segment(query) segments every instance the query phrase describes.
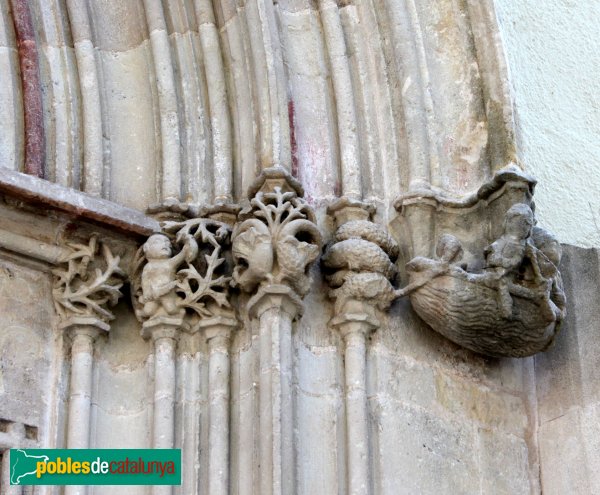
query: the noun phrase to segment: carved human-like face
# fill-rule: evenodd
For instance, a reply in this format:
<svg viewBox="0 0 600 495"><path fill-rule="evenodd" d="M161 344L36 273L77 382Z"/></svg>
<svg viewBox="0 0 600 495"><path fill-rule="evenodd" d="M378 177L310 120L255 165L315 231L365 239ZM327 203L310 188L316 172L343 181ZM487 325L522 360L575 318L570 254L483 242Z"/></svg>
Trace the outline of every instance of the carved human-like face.
<svg viewBox="0 0 600 495"><path fill-rule="evenodd" d="M457 262L461 260L463 256L463 249L459 240L455 237L445 233L439 240L436 249L436 254L442 261L449 262Z"/></svg>
<svg viewBox="0 0 600 495"><path fill-rule="evenodd" d="M144 251L148 259L165 259L170 257L172 253L170 240L166 236L159 234L154 234L147 240L144 246Z"/></svg>
<svg viewBox="0 0 600 495"><path fill-rule="evenodd" d="M530 207L524 204L516 204L511 207L506 214L505 227L505 232L510 235L512 235L520 239L525 239L530 236L533 225L534 224L533 213Z"/></svg>

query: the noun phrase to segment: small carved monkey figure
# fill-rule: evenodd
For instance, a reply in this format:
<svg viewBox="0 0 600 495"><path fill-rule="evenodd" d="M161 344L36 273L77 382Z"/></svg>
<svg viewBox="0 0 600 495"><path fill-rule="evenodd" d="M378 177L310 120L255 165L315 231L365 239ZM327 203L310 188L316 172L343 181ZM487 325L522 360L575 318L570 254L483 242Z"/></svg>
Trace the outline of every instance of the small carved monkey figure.
<svg viewBox="0 0 600 495"><path fill-rule="evenodd" d="M486 263L486 268L495 274L498 283L499 301L502 314L505 318L510 318L512 314L512 299L509 288L509 281L507 275L518 270L526 256L531 254L532 247L529 242L534 222L533 212L527 204L517 203L507 211L504 221L504 234L485 249Z"/></svg>
<svg viewBox="0 0 600 495"><path fill-rule="evenodd" d="M142 294L140 301L143 305L143 314L148 317L153 317L161 315L167 315L171 316L183 314L184 309L178 306L178 296L174 290L177 285L177 270L183 261L191 262L198 255L198 244L192 235L185 235L186 242L178 255L172 256L171 240L165 234L152 234L144 244L143 249L147 262L143 269L141 278Z"/></svg>

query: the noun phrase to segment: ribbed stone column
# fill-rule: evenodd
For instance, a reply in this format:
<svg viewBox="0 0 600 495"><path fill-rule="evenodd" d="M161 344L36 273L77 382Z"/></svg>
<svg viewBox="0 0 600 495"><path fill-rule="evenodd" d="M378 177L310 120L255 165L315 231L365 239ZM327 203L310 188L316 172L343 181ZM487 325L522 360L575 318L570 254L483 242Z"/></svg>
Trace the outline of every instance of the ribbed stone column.
<svg viewBox="0 0 600 495"><path fill-rule="evenodd" d="M294 493L295 481L295 473L293 434L293 394L292 390L293 370L292 343L292 323L302 310L301 300L289 287L280 285L271 285L263 288L250 300L249 307L250 315L259 321L259 370L260 376L259 387L260 435L259 450L261 462L260 493L279 494Z"/></svg>
<svg viewBox="0 0 600 495"><path fill-rule="evenodd" d="M154 400L152 446L156 449L174 449L175 427L176 371L176 356L177 344L181 331L188 329L182 318L159 316L144 323L142 330L142 336L152 340L154 349ZM171 495L174 487L167 485L158 485L153 487L152 493L156 495Z"/></svg>
<svg viewBox="0 0 600 495"><path fill-rule="evenodd" d="M67 324L64 329L70 334L71 344L71 368L69 392L69 401L67 435L67 448L89 448L91 398L92 394L94 359L94 344L98 336L103 332L108 332L110 328L108 324L92 318L77 318Z"/></svg>
<svg viewBox="0 0 600 495"><path fill-rule="evenodd" d="M90 447L90 441L91 402L92 396L94 361L94 344L99 335L110 330L109 325L99 320L91 318L76 318L65 325L65 330L69 334L71 342L71 367L69 391L68 421L67 426L67 449L85 449ZM65 495L84 495L87 491L87 486L67 485L65 489Z"/></svg>
<svg viewBox="0 0 600 495"><path fill-rule="evenodd" d="M369 424L368 413L366 373L367 359L367 335L379 327L379 322L365 313L357 314L345 314L332 320L331 325L339 330L344 342L345 383L346 437L348 491L349 495L362 495L370 493L370 465L368 428Z"/></svg>

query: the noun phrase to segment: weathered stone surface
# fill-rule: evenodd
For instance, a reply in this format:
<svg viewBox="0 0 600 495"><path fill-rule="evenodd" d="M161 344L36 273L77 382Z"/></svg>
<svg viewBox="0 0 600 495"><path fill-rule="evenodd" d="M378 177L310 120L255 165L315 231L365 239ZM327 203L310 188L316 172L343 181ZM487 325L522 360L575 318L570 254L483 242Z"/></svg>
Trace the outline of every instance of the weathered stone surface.
<svg viewBox="0 0 600 495"><path fill-rule="evenodd" d="M0 312L2 319L0 330L0 419L28 425L39 429L40 440L49 440L49 408L56 399L54 361L60 352L53 329L53 314L51 298L51 281L47 275L15 264L3 258L0 261Z"/></svg>
<svg viewBox="0 0 600 495"><path fill-rule="evenodd" d="M529 466L528 444L520 437L490 430L478 430L480 458L481 493L504 495L535 493L539 492L539 481L532 476Z"/></svg>
<svg viewBox="0 0 600 495"><path fill-rule="evenodd" d="M375 454L378 474L377 481L377 493L386 494L439 493L455 493L468 494L473 492L473 480L479 480L479 470L476 452L476 431L471 425L441 418L430 412L419 408L407 406L396 401L389 400L377 404L373 413L378 440Z"/></svg>
<svg viewBox="0 0 600 495"><path fill-rule="evenodd" d="M33 439L14 434L37 426L44 446L70 446L74 423L80 447L182 447L183 486L164 490L175 495L388 494L598 492L598 396L595 295L598 291L597 253L567 252L566 269L571 314L552 351L534 359L488 358L463 348L430 331L406 301L392 301L408 277L403 265L416 255L432 260L435 241L449 232L462 241L468 276L483 268L514 283L517 262L505 265L508 242L500 220L513 203L530 203L534 183L518 165L508 79L491 0L359 1L113 1L12 2L32 9L33 30L25 41L38 44L39 68L27 91L42 93L43 116L26 103L19 66L32 61L25 49L18 53L14 11L0 4L0 112L5 130L0 139L0 244L3 261L17 276L0 280L0 430L0 449ZM73 254L64 241L86 244L94 232L128 276L136 303L146 307L143 336L129 301L120 301L99 325L108 335L81 325L63 336L51 307L47 272ZM8 171L25 167L25 119L44 116L46 183ZM163 228L170 237L150 237L147 271L131 262L141 240ZM149 494L151 488L94 487L92 494ZM163 227L140 210L166 220L178 206L179 221ZM328 301L323 268L328 268L336 303ZM241 290L228 291L233 257L237 263L235 278ZM496 311L509 313L506 297L491 298ZM332 243L321 267L321 236ZM233 255L226 237L231 226L235 230ZM401 209L396 214L391 203L400 195ZM244 206L251 205L238 217L237 200Z"/></svg>
<svg viewBox="0 0 600 495"><path fill-rule="evenodd" d="M568 313L563 330L559 335L554 345L548 352L535 357L536 382L540 425L538 435L540 450L541 480L544 493L562 493L565 489L594 494L600 488L597 426L600 403L600 389L598 385L598 368L600 361L597 342L598 305L594 301L600 287L598 250L564 246L565 254L562 265L569 300Z"/></svg>
<svg viewBox="0 0 600 495"><path fill-rule="evenodd" d="M133 232L138 234L147 235L159 229L158 223L135 210L122 207L112 202L95 198L71 189L63 187L19 173L0 168L0 191L21 198L26 201L56 208L78 217L105 223L116 229Z"/></svg>

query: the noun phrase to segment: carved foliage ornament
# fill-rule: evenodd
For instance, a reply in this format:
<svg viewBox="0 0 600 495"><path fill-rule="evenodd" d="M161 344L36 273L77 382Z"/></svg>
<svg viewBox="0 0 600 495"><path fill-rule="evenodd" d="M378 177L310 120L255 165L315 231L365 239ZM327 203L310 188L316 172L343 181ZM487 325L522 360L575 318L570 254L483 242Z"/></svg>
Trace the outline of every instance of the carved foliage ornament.
<svg viewBox="0 0 600 495"><path fill-rule="evenodd" d="M312 209L300 198L295 190L286 190L282 182L273 187L273 191L258 191L250 202L250 206L241 212L239 218L242 222L236 226L233 233L232 250L234 260L236 265L233 274L233 283L246 292L252 292L259 286L278 284L289 286L299 295L305 295L309 288L308 271L311 263L316 260L320 252L321 238Z"/></svg>
<svg viewBox="0 0 600 495"><path fill-rule="evenodd" d="M460 345L483 354L499 357L525 357L544 350L551 344L565 316L566 302L560 273L557 268L561 257L560 244L550 233L534 225L534 217L530 206L518 202L505 213L503 234L484 250L485 262L483 270L471 273L461 261L463 250L460 241L447 233L439 239L436 251L437 259L418 257L408 262L409 285L400 291L404 295L409 295L413 308L433 329Z"/></svg>
<svg viewBox="0 0 600 495"><path fill-rule="evenodd" d="M167 221L162 224L163 232L152 235L137 253L134 267L133 301L136 314L140 320L145 321L161 317L186 318L192 326L200 319L212 317L223 311L231 312L231 307L227 297L227 292L231 277L226 274L230 271L223 249L227 246L230 236L230 227L225 223L209 219L199 218L179 222Z"/></svg>
<svg viewBox="0 0 600 495"><path fill-rule="evenodd" d="M85 317L96 318L105 323L115 318L107 308L116 304L121 294L120 290L125 274L119 266L120 258L113 255L108 245L99 242L96 236L92 236L88 244L66 243L72 252L63 261L63 265L53 270L54 277L53 296L56 310L63 323L74 317Z"/></svg>

